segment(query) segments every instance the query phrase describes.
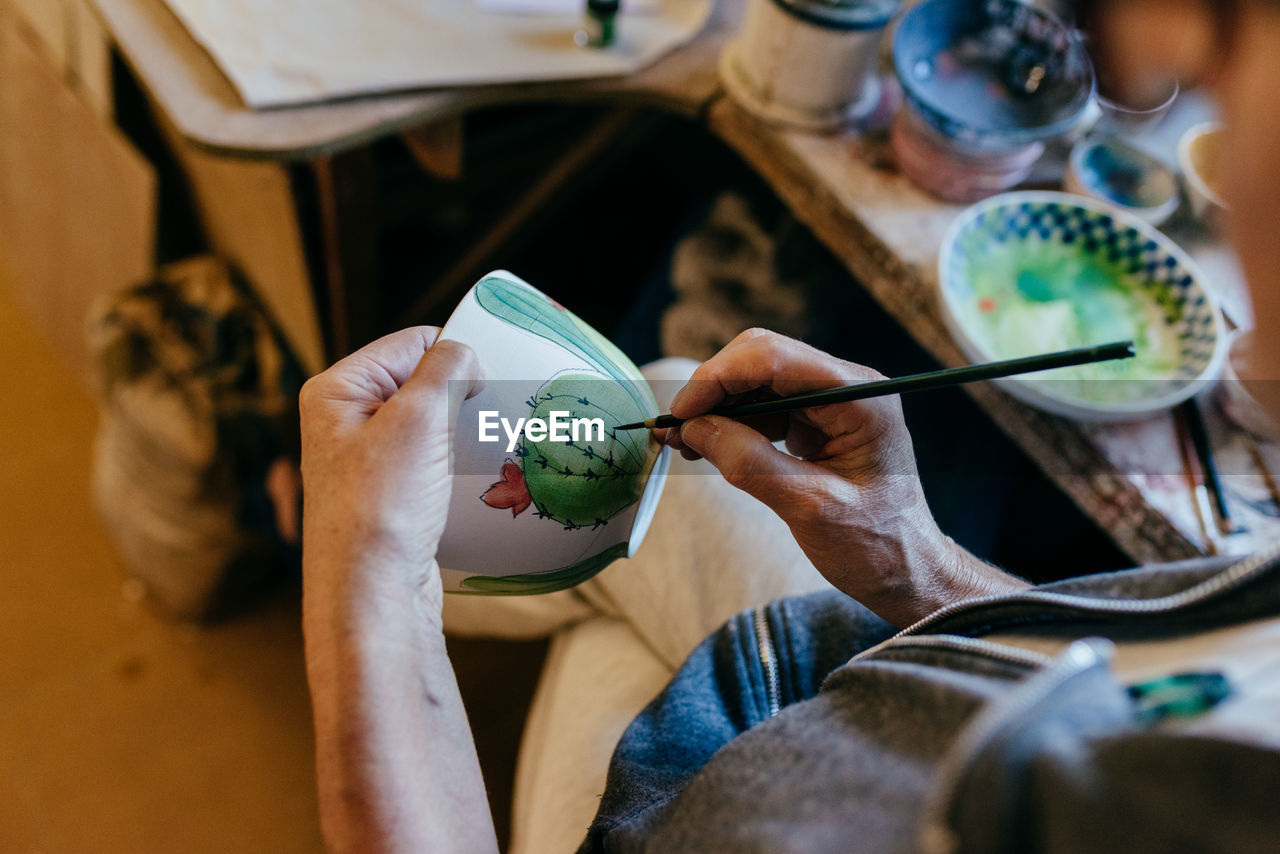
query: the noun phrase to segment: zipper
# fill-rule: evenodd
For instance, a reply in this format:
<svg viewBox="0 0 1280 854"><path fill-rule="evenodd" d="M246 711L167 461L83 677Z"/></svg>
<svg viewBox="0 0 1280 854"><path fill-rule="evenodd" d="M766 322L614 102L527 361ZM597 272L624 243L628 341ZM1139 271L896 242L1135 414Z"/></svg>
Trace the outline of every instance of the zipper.
<svg viewBox="0 0 1280 854"><path fill-rule="evenodd" d="M1027 594L1004 594L970 599L945 606L899 632L891 638L864 652L865 655L902 638L917 634L941 622L993 604L1002 604L1057 605L1088 613L1119 615L1155 615L1169 612L1201 602L1243 586L1266 572L1273 561L1280 557L1280 541L1269 547L1232 565L1213 576L1183 591L1165 596L1149 599L1111 599L1038 590Z"/></svg>
<svg viewBox="0 0 1280 854"><path fill-rule="evenodd" d="M891 649L916 648L966 652L1005 663L1011 663L1031 669L1045 669L1053 665L1055 659L1048 655L983 639L951 634L934 635L914 637L910 636L892 638L854 657L851 661L857 661L871 653Z"/></svg>
<svg viewBox="0 0 1280 854"><path fill-rule="evenodd" d="M780 688L777 653L769 626L765 606L754 608L754 625L760 662L764 670L765 678L766 697L769 717L776 716L780 710Z"/></svg>
<svg viewBox="0 0 1280 854"><path fill-rule="evenodd" d="M948 815L963 775L997 734L1014 718L1023 714L1044 700L1071 678L1109 661L1114 651L1114 645L1105 639L1095 638L1074 642L1041 673L1037 679L999 705L990 707L970 726L964 730L953 748L944 758L939 769L937 779L928 796L922 814L920 849L927 854L950 854L957 849L959 840L950 826Z"/></svg>

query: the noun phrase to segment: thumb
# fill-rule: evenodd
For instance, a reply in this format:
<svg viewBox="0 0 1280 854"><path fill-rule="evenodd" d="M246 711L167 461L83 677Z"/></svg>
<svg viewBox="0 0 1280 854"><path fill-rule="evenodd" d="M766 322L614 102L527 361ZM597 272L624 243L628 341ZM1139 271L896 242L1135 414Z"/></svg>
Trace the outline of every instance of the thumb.
<svg viewBox="0 0 1280 854"><path fill-rule="evenodd" d="M811 474L807 464L775 448L764 435L742 423L719 416L703 416L684 423L680 428L680 438L690 448L712 463L730 484L746 492L776 511L786 503L790 492L804 487L805 475Z"/></svg>
<svg viewBox="0 0 1280 854"><path fill-rule="evenodd" d="M444 340L436 343L425 352L412 374L396 392L389 403L414 419L424 419L432 427L451 426L463 401L480 392L484 386L483 372L474 351L464 343L451 340ZM442 426L434 420L442 416L446 423Z"/></svg>

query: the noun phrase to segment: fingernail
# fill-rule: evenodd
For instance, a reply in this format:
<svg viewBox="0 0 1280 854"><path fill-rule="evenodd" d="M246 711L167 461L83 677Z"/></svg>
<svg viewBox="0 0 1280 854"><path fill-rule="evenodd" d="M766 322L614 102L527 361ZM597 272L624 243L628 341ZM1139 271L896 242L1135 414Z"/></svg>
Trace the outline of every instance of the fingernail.
<svg viewBox="0 0 1280 854"><path fill-rule="evenodd" d="M701 417L681 424L680 432L681 438L686 445L705 455L713 449L721 431L711 418Z"/></svg>

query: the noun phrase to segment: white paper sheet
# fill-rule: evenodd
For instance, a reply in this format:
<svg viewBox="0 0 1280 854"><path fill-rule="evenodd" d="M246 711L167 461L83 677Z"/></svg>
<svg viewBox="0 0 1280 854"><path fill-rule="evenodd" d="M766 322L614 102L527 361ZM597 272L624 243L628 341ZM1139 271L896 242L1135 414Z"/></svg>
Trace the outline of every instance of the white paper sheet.
<svg viewBox="0 0 1280 854"><path fill-rule="evenodd" d="M475 0L165 0L196 39L209 52L249 106L256 108L289 105L404 89L623 75L637 70L695 36L710 15L713 0L653 0L654 9L620 15L617 42L607 50L575 46L572 35L582 24L582 14L496 14L482 10Z"/></svg>

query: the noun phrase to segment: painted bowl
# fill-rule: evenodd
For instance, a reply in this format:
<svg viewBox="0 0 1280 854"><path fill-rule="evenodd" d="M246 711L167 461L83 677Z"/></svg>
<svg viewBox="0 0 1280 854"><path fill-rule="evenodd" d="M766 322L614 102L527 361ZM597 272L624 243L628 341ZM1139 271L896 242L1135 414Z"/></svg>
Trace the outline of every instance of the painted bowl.
<svg viewBox="0 0 1280 854"><path fill-rule="evenodd" d="M939 132L973 149L1013 149L1055 136L1074 128L1090 103L1095 89L1094 72L1084 46L1074 30L1049 13L1018 0L925 0L911 9L901 20L893 42L893 61L907 100Z"/></svg>
<svg viewBox="0 0 1280 854"><path fill-rule="evenodd" d="M1161 225L1176 211L1180 203L1179 185L1174 171L1156 158L1118 138L1104 135L1090 138L1078 143L1071 152L1064 187L1068 192L1093 198L1141 218L1155 226Z"/></svg>
<svg viewBox="0 0 1280 854"><path fill-rule="evenodd" d="M657 404L641 372L619 349L571 312L510 272L498 271L486 276L465 295L439 337L463 342L475 351L486 378L482 391L460 402L451 448L451 496L446 526L437 553L446 592L492 595L538 594L572 587L636 551L646 533L660 497L670 455L646 430L617 431L616 427L657 415Z"/></svg>
<svg viewBox="0 0 1280 854"><path fill-rule="evenodd" d="M1229 207L1221 194L1222 148L1225 130L1221 123L1207 122L1191 128L1180 139L1178 150L1178 162L1183 175L1192 212L1195 217L1211 227L1221 227Z"/></svg>
<svg viewBox="0 0 1280 854"><path fill-rule="evenodd" d="M1159 413L1193 396L1219 377L1225 360L1228 337L1216 298L1203 286L1203 274L1183 250L1143 220L1088 198L1062 193L1017 191L980 202L962 213L948 231L940 258L940 303L946 323L964 353L975 362L1012 358L1132 339L1139 355L1135 358L1000 380L1010 394L1045 411L1081 420L1111 422L1135 420Z"/></svg>

